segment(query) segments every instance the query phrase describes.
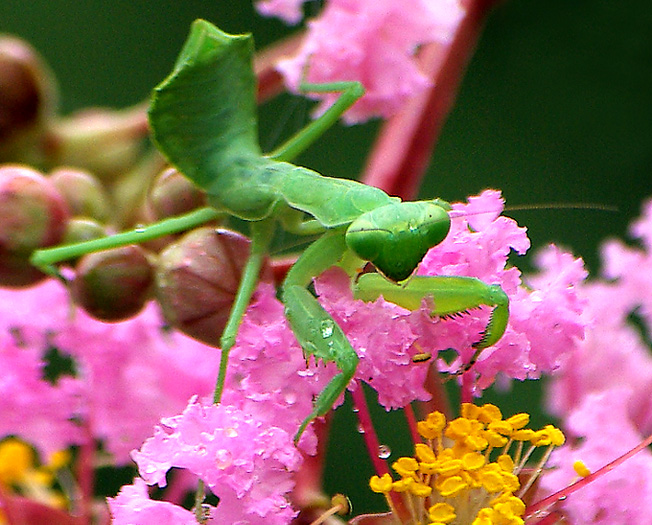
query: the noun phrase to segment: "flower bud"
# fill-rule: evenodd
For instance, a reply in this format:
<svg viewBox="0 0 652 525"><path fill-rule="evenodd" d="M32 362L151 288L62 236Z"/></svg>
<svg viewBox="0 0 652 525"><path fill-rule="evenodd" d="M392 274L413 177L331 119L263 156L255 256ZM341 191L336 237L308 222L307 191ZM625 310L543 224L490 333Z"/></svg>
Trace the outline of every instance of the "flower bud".
<svg viewBox="0 0 652 525"><path fill-rule="evenodd" d="M161 172L154 181L148 196L147 205L151 211L151 215L154 221L157 221L169 217L187 213L195 209L206 205L206 201L205 194L187 178L174 168L168 168Z"/></svg>
<svg viewBox="0 0 652 525"><path fill-rule="evenodd" d="M57 122L51 129L50 146L50 162L56 165L74 165L90 171L102 180L111 182L134 167L142 152L144 140L148 133L146 113L144 107L136 107L120 111L101 108L92 108L83 110Z"/></svg>
<svg viewBox="0 0 652 525"><path fill-rule="evenodd" d="M57 95L52 75L38 54L24 41L15 37L4 36L0 38L0 158L8 159L23 158L17 150L28 145L24 142L29 142L29 136L39 130L47 117L52 116L55 111Z"/></svg>
<svg viewBox="0 0 652 525"><path fill-rule="evenodd" d="M154 278L154 271L144 250L139 245L130 245L85 255L81 258L76 267L76 275L72 283L71 290L74 301L93 317L101 321L112 322L120 321L136 315L146 303Z"/></svg>
<svg viewBox="0 0 652 525"><path fill-rule="evenodd" d="M29 263L29 258L34 250L60 243L64 235L69 214L68 208L64 199L52 183L44 176L38 172L25 166L13 165L0 166L0 286L27 286L41 280L45 275Z"/></svg>
<svg viewBox="0 0 652 525"><path fill-rule="evenodd" d="M60 168L50 173L49 177L67 202L72 216L92 218L101 223L109 222L110 214L110 207L109 198L100 182L90 173L72 168Z"/></svg>
<svg viewBox="0 0 652 525"><path fill-rule="evenodd" d="M85 217L74 217L68 221L62 244L70 244L88 241L107 236L107 231L103 225L92 219Z"/></svg>
<svg viewBox="0 0 652 525"><path fill-rule="evenodd" d="M241 234L226 230L204 227L189 232L178 241L168 247L160 254L156 272L156 295L167 321L177 329L198 340L213 346L218 346L238 288L244 266L249 256L250 241ZM260 275L267 280L272 277L268 266L264 265Z"/></svg>

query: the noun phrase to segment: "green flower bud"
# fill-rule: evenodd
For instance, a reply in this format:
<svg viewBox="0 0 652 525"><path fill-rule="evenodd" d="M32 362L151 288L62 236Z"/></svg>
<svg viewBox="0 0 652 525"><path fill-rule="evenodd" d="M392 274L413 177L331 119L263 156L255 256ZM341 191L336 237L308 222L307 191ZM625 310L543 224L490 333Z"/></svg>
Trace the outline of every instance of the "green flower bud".
<svg viewBox="0 0 652 525"><path fill-rule="evenodd" d="M92 219L85 217L74 217L68 221L62 244L69 244L83 242L107 236L107 231L103 225Z"/></svg>

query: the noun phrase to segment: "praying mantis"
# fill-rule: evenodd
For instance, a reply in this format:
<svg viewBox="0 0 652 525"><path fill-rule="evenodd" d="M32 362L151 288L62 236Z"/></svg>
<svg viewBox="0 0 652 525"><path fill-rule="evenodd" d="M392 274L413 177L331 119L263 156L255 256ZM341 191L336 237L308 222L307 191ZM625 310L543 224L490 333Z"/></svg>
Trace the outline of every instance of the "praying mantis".
<svg viewBox="0 0 652 525"><path fill-rule="evenodd" d="M313 279L337 263L353 268L371 262L379 272L359 275L352 286L355 297L369 302L381 296L407 309L419 309L426 300L434 317L452 315L485 305L493 309L488 324L476 343L470 367L484 349L496 343L504 334L509 316L508 297L501 288L470 277L412 275L428 250L445 240L450 228L450 204L438 199L406 203L376 188L348 179L331 178L288 162L315 141L365 91L357 81L303 86L306 90L342 93L333 106L300 133L268 155L263 155L258 144L254 75L252 67L253 42L250 35L228 35L206 21L197 20L169 77L154 90L149 115L152 137L167 160L207 194L210 207L132 231L83 243L35 251L30 261L39 268L52 273L54 263L89 252L141 241L196 226L226 213L250 223L251 250L221 341L221 362L213 401L220 402L225 381L229 352L235 342L239 326L258 281L258 274L276 228L280 227L293 234L318 236L298 258L283 281L280 295L287 319L306 357L337 364L338 372L314 401L313 408L297 430L296 443L311 420L327 414L353 378L359 359L344 333L309 289Z"/></svg>

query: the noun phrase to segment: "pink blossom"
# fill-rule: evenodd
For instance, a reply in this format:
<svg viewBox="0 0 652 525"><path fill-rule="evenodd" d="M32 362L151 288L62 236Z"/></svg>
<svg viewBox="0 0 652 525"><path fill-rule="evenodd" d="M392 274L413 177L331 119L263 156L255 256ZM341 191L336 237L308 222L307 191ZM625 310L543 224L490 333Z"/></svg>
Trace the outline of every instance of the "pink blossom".
<svg viewBox="0 0 652 525"><path fill-rule="evenodd" d="M303 14L301 9L302 5L306 0L259 0L256 4L257 11L263 15L268 16L274 16L280 18L289 24L293 25L298 23L301 19Z"/></svg>
<svg viewBox="0 0 652 525"><path fill-rule="evenodd" d="M78 384L69 377L62 377L54 384L44 380L44 363L42 359L42 353L32 348L17 345L13 336L6 332L0 330L0 419L0 436L15 435L35 446L45 457L72 444L76 444L82 441L82 431L72 420L78 409L80 389Z"/></svg>
<svg viewBox="0 0 652 525"><path fill-rule="evenodd" d="M509 323L503 337L493 346L484 350L472 371L480 375L474 387L479 391L491 385L498 374L515 379L538 378L543 373L554 371L575 348L583 333L586 322L581 318L582 302L578 299L576 286L587 276L581 262L551 246L539 259L545 275L529 279L530 287L523 286L519 269L506 264L511 249L522 255L530 246L524 228L519 228L513 220L497 215L503 208L499 192L489 190L469 199L469 205L455 204L451 216L460 215L452 221L451 231L443 242L429 251L421 265L418 273L424 275L458 275L478 278L488 284L499 284L510 298L510 312ZM489 309L484 307L456 319L447 320L430 335L432 351L451 347L459 351L463 362L467 362L475 351L472 346L488 323ZM452 370L459 369L459 362L448 368L440 364L442 369ZM481 213L482 209L492 211L487 217Z"/></svg>
<svg viewBox="0 0 652 525"><path fill-rule="evenodd" d="M475 277L488 284L499 284L510 298L510 320L504 336L493 346L484 350L470 372L480 375L475 385L477 393L492 384L498 374L517 379L538 378L543 373L555 371L576 348L587 323L581 316L583 301L578 298L576 287L586 276L582 261L551 247L538 258L544 272L530 279L531 286L527 288L522 284L519 270L506 264L511 249L522 255L529 247L526 231L512 220L499 215L504 205L498 191L486 191L481 196L469 198L469 205L455 204L451 231L445 240L427 253L418 270L420 275L442 275ZM429 363L414 363L412 359L417 353L429 352L435 355L441 350L452 348L458 351L460 359L449 365L439 360L439 370L459 371L475 352L473 346L480 338L488 322L490 307L474 309L457 318L441 319L431 317L426 306L412 313L380 298L371 304L353 300L348 279L341 271L331 270L316 279L316 289L324 306L341 326L361 359L355 378L366 382L377 390L380 403L388 409L402 407L410 402L427 396L422 384Z"/></svg>
<svg viewBox="0 0 652 525"><path fill-rule="evenodd" d="M364 381L378 392L378 402L388 410L405 407L414 400L428 400L431 396L423 387L429 365L413 363L412 358L422 350L416 343L421 334L415 327L414 319L421 316L421 312L414 313L388 302L381 298L371 303L353 300L350 288L350 278L342 271L335 268L324 273L316 282L315 288L326 308L343 330L360 358L359 364L354 377L359 381ZM352 382L351 389L356 386Z"/></svg>
<svg viewBox="0 0 652 525"><path fill-rule="evenodd" d="M627 408L631 392L625 385L587 395L577 407L567 416L564 428L570 443L553 452L548 465L558 468L546 473L541 479L541 487L544 493L554 492L565 487L577 478L572 464L579 459L593 472L641 443L642 437L629 417ZM563 503L563 511L570 523L602 524L625 523L647 523L652 509L652 453L646 448L567 498Z"/></svg>
<svg viewBox="0 0 652 525"><path fill-rule="evenodd" d="M170 415L181 410L190 396L196 393L207 395L213 390L218 360L218 351L165 328L156 305L150 304L140 315L121 323L103 323L89 317L83 311L73 308L66 290L58 281L50 280L38 286L20 291L0 290L0 333L11 334L32 357L35 367L42 367L44 352L53 347L74 360L77 376L60 378L62 387L75 392L75 403L62 403L52 413L67 419L75 418L88 429L95 438L104 440L106 449L114 454L118 463L128 462L130 450L137 446L150 434L152 426L164 415ZM24 406L22 426L30 425L30 414L39 414L48 401L35 393L48 390L48 384L37 386L38 379L34 377L31 383L33 396L20 398L20 389L6 394L5 405L32 398L34 407ZM46 450L78 442L56 432L44 433L38 446ZM3 368L3 377L12 373L10 368ZM12 433L18 431L7 426L5 432ZM3 415L2 420L12 421L11 417Z"/></svg>
<svg viewBox="0 0 652 525"><path fill-rule="evenodd" d="M306 82L323 83L356 80L364 85L367 93L345 115L345 120L350 123L362 121L377 116L387 117L399 110L408 99L420 93L431 85L431 80L421 73L414 53L420 45L434 42L441 44L442 57L463 15L461 4L458 0L446 0L435 2L424 0L408 0L401 2L386 0L329 0L319 17L308 22L308 33L304 44L296 56L281 62L278 67L290 89L297 92L306 70ZM322 101L316 113L322 113L338 96L335 92L309 95ZM295 17L294 4L282 3L288 10L290 18Z"/></svg>
<svg viewBox="0 0 652 525"><path fill-rule="evenodd" d="M132 485L123 486L116 498L108 498L108 504L113 519L112 524L117 525L197 525L197 520L192 512L168 502L149 499L146 482L137 477Z"/></svg>
<svg viewBox="0 0 652 525"><path fill-rule="evenodd" d="M551 384L548 402L551 411L561 417L565 416L588 395L625 384L631 389L628 399L627 413L642 433L652 432L652 402L649 393L652 388L652 360L648 347L639 330L629 323L629 316L636 311L649 333L652 323L652 278L652 256L647 252L638 248L630 248L617 241L609 241L603 245L602 253L605 275L611 282L593 282L582 287L581 294L587 306L583 317L593 325L577 352L564 366ZM647 246L652 217L650 204L647 204L645 216L634 224L632 230Z"/></svg>
<svg viewBox="0 0 652 525"><path fill-rule="evenodd" d="M240 409L227 405L203 405L193 397L181 415L162 419L161 425L156 427L153 437L147 439L139 451L133 451L132 456L138 465L141 476L149 484L166 485L165 475L171 467L185 468L200 477L221 500L213 516L217 523L255 523L261 520L272 525L289 523L296 514L285 497L293 487L292 474L301 465L301 456L293 444L291 434L268 423L262 423Z"/></svg>

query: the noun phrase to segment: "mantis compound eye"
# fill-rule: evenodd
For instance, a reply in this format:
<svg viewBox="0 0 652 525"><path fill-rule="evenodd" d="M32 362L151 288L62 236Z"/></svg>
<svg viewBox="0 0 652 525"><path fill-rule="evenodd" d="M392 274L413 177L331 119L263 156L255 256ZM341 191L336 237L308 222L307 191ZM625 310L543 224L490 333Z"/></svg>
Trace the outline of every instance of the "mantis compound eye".
<svg viewBox="0 0 652 525"><path fill-rule="evenodd" d="M450 219L446 210L438 204L431 202L400 202L383 206L363 214L351 224L346 233L346 245L358 256L373 263L379 271L391 280L397 282L407 279L415 270L429 249L444 241L450 229Z"/></svg>

